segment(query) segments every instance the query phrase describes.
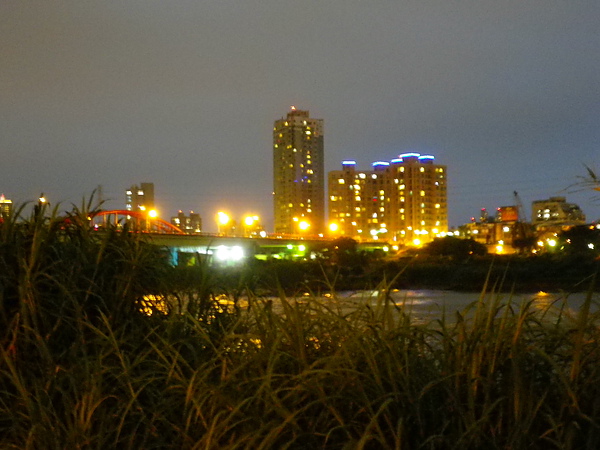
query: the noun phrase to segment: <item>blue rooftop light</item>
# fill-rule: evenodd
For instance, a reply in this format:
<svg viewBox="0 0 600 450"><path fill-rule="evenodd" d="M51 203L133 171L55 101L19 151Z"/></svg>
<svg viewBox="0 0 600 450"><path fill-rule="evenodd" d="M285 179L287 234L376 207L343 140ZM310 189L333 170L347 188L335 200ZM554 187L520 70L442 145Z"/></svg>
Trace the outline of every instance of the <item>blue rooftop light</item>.
<svg viewBox="0 0 600 450"><path fill-rule="evenodd" d="M417 158L421 156L420 153L410 152L408 153L406 153L398 155L400 157L398 158L416 157L418 157Z"/></svg>
<svg viewBox="0 0 600 450"><path fill-rule="evenodd" d="M389 166L390 164L389 162L383 161L375 161L377 162L373 162L372 165L373 167L380 166Z"/></svg>
<svg viewBox="0 0 600 450"><path fill-rule="evenodd" d="M352 160L344 160L346 161L342 161L342 165L356 165L356 161Z"/></svg>
<svg viewBox="0 0 600 450"><path fill-rule="evenodd" d="M432 155L423 155L418 157L419 160L433 160L436 158Z"/></svg>
<svg viewBox="0 0 600 450"><path fill-rule="evenodd" d="M392 159L391 162L392 164L401 163L404 161L400 158L394 158L396 159Z"/></svg>

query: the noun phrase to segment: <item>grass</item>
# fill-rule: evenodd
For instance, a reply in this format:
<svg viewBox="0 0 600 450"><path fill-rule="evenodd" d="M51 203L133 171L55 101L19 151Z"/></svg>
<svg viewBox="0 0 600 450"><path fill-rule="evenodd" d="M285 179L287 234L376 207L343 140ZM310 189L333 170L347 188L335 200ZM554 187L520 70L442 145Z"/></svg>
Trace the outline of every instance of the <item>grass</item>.
<svg viewBox="0 0 600 450"><path fill-rule="evenodd" d="M491 279L479 299L465 311L424 324L412 319L409 307L393 303L386 288L395 280L380 285L378 302L347 309L337 300L311 296L294 299L281 291L277 299L265 299L242 287L235 292L236 303L227 309L219 300L224 292L219 277L208 264L186 273L170 267L160 251L146 244L140 234L116 232L95 233L86 226L90 205L84 205L62 216L56 210L0 225L0 447L19 449L155 449L166 448L199 449L431 449L498 448L583 449L600 447L600 362L598 317L591 292L582 308L573 316L564 305L513 304L509 295L499 295ZM171 300L171 307L142 314L148 294Z"/></svg>

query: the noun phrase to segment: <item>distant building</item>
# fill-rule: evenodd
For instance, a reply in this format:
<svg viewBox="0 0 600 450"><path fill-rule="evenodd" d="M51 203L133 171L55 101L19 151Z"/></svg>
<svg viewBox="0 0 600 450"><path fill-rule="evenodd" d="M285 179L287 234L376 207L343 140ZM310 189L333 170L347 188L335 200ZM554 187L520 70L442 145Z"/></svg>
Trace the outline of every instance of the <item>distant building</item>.
<svg viewBox="0 0 600 450"><path fill-rule="evenodd" d="M565 197L551 197L546 200L537 200L532 203L532 224L537 227L551 225L580 225L585 224L586 218L579 206L573 203L567 203Z"/></svg>
<svg viewBox="0 0 600 450"><path fill-rule="evenodd" d="M324 150L323 119L309 118L309 111L300 111L293 107L286 117L275 121L273 131L273 190L274 212L274 228L276 233L291 234L305 233L314 235L324 232L325 212Z"/></svg>
<svg viewBox="0 0 600 450"><path fill-rule="evenodd" d="M13 206L13 202L10 200L5 198L4 194L0 194L0 221L7 219L12 216Z"/></svg>
<svg viewBox="0 0 600 450"><path fill-rule="evenodd" d="M192 211L190 213L187 217L182 210L178 210L178 215L171 218L171 224L176 226L184 232L189 234L200 233L202 232L202 220L199 214Z"/></svg>
<svg viewBox="0 0 600 450"><path fill-rule="evenodd" d="M129 211L149 211L155 209L154 184L145 182L139 184L139 186L135 185L126 190L126 209Z"/></svg>
<svg viewBox="0 0 600 450"><path fill-rule="evenodd" d="M329 196L329 214L330 228L333 235L346 236L360 240L375 240L382 239L403 244L418 244L430 241L435 237L448 231L447 190L446 166L435 164L433 156L416 153L405 153L389 162L383 161L374 162L370 171L357 171L355 161L343 161L341 170L329 172L328 180Z"/></svg>

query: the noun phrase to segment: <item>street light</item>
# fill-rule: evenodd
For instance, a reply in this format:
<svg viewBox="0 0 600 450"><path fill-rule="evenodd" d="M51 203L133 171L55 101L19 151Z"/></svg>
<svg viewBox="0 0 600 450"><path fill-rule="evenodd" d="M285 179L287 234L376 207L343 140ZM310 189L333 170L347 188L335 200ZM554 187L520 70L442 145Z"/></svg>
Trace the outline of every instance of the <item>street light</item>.
<svg viewBox="0 0 600 450"><path fill-rule="evenodd" d="M305 231L309 229L310 227L310 226L309 222L303 220L299 222L298 226L300 230L301 231Z"/></svg>
<svg viewBox="0 0 600 450"><path fill-rule="evenodd" d="M244 231L246 236L250 236L253 234L257 234L260 230L260 223L259 216L255 215L249 215L244 218L243 224L244 222Z"/></svg>
<svg viewBox="0 0 600 450"><path fill-rule="evenodd" d="M226 234L222 231L226 229L225 227L229 224L229 223L231 219L229 215L224 212L220 211L217 213L217 217L218 231L221 234Z"/></svg>

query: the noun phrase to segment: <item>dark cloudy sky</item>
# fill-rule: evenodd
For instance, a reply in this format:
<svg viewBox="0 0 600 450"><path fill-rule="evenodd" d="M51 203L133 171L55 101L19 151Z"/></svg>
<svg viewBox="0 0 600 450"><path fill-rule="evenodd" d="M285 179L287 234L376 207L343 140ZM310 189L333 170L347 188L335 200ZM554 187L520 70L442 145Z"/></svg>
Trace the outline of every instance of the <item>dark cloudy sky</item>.
<svg viewBox="0 0 600 450"><path fill-rule="evenodd" d="M518 191L529 213L531 201L559 194L579 203L590 220L600 219L600 204L590 192L574 194L563 191L585 173L584 164L600 170L600 1L596 0L242 0L60 0L27 1L3 0L0 4L0 192L18 202L35 199L43 191L53 202L78 203L100 184L109 207L124 207L124 189L141 181L154 181L161 214L167 218L179 209L200 211L208 230L219 207L238 215L251 211L272 221L272 124L294 105L325 121L326 171L340 168L342 159L354 159L366 170L374 160L388 160L405 151L429 153L448 166L450 225L466 222L481 209L513 204L513 191Z"/></svg>

